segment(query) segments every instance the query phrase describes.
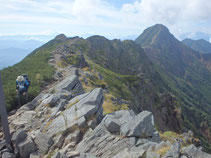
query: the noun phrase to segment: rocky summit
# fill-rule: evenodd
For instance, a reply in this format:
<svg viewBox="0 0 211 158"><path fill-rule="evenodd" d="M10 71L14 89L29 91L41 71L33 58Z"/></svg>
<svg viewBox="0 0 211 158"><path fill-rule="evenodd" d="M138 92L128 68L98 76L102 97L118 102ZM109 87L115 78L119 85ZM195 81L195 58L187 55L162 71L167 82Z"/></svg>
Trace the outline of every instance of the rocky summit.
<svg viewBox="0 0 211 158"><path fill-rule="evenodd" d="M63 71L64 76L49 88L43 91L33 100L26 104L9 116L9 122L12 135L12 141L14 148L12 152L5 147L5 143L1 133L0 144L0 156L3 158L38 158L42 157L49 158L94 158L98 157L103 158L160 158L193 158L208 158L211 156L193 145L184 142L192 138L191 134L186 133L185 139L177 138L170 141L161 137L155 127L153 114L148 111L143 111L137 115L131 110L120 110L104 115L104 110L102 105L104 104L104 90L101 88L95 88L86 93L79 78L85 72L79 71L74 67L66 67Z"/></svg>

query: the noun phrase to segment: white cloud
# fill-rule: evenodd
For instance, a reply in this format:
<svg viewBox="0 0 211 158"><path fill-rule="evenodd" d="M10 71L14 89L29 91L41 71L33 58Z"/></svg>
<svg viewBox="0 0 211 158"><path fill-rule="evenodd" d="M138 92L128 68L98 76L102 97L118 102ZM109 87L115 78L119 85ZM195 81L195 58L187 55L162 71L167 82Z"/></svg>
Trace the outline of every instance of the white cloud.
<svg viewBox="0 0 211 158"><path fill-rule="evenodd" d="M167 0L169 1L163 0L142 0L140 1L138 0L132 4L125 4L122 9L124 11L130 12L143 18L148 18L148 20L155 21L157 20L171 24L173 24L181 20L191 20L189 21L196 20L210 20L211 18L211 1L209 0L176 0L178 1L172 0Z"/></svg>
<svg viewBox="0 0 211 158"><path fill-rule="evenodd" d="M91 32L93 33L100 34L110 32L110 34L119 34L123 35L140 33L140 31L147 27L156 23L162 23L168 26L173 33L180 34L185 32L201 30L205 32L209 31L211 24L211 1L209 0L167 0L137 0L134 2L124 4L121 9L115 7L109 4L109 0L47 0L43 1L29 0L7 0L9 1L0 0L1 5L0 8L0 22L1 20L0 30L3 31L16 28L15 29L22 28L18 26L23 26L22 31L33 24L33 25L38 27L40 32L47 29L54 30L58 32L67 32L73 30L73 27L78 28L79 34L83 34ZM76 28L74 32L78 32Z"/></svg>

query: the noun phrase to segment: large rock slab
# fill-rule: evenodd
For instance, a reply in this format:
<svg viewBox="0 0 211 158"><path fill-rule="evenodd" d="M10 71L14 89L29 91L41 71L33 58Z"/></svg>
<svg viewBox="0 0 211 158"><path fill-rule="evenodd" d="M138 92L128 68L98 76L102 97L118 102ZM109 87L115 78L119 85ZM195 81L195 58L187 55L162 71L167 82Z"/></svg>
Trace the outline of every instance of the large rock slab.
<svg viewBox="0 0 211 158"><path fill-rule="evenodd" d="M71 100L68 104L66 110L63 111L59 116L54 119L47 122L48 126L45 127L48 135L51 136L52 136L59 133L64 131L72 127L73 126L78 124L78 120L82 117L83 117L87 120L92 116L96 115L97 118L102 116L103 111L102 107L103 101L103 92L101 88L96 88L90 92L82 95L80 95Z"/></svg>
<svg viewBox="0 0 211 158"><path fill-rule="evenodd" d="M82 93L83 92L83 88L79 79L78 76L74 75L70 76L67 77L59 83L53 88L56 92L64 90L68 91L77 90L77 91Z"/></svg>

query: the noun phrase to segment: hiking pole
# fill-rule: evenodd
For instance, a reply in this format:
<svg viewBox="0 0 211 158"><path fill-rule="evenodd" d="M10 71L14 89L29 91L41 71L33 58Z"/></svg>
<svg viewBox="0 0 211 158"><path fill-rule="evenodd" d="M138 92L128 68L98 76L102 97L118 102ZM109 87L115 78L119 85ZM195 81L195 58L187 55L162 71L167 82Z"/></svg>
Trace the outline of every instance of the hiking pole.
<svg viewBox="0 0 211 158"><path fill-rule="evenodd" d="M6 145L8 149L12 150L11 141L11 137L9 128L8 119L7 112L5 104L5 100L4 95L2 82L1 77L1 71L0 73L0 111L2 124L3 128L3 132L5 137Z"/></svg>

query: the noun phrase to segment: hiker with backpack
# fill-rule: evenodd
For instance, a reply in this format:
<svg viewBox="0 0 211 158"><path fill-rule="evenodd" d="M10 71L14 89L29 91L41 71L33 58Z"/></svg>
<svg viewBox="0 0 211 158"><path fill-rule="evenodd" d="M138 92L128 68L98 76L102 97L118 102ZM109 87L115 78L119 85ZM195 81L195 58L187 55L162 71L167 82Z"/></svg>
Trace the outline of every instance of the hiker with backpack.
<svg viewBox="0 0 211 158"><path fill-rule="evenodd" d="M30 81L28 80L28 76L26 75L20 75L22 76L18 76L16 80L16 87L17 95L18 107L19 107L24 104L27 103L28 99L28 89L30 85Z"/></svg>

